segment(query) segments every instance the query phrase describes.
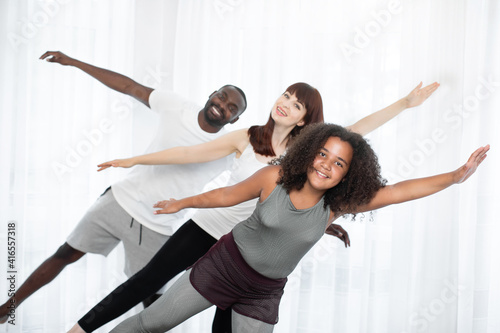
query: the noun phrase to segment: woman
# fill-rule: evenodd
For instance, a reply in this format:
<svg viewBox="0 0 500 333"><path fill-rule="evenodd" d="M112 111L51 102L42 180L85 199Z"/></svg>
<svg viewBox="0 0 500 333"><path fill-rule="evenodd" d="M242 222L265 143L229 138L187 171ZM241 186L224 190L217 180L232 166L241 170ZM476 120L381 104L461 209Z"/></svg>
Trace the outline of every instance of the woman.
<svg viewBox="0 0 500 333"><path fill-rule="evenodd" d="M260 201L251 217L235 226L232 232L224 236L150 307L121 323L111 332L165 332L195 314L215 304L222 309L231 307L233 312L233 332L272 332L277 320L278 308L287 276L291 273L300 260L321 237L334 220L342 215L363 212L427 196L468 179L486 157L489 146L479 148L472 154L467 163L455 171L430 177L405 181L386 187L376 156L371 148L361 136L336 125L314 124L304 130L289 149L280 166L268 166L241 183L180 200L168 200L157 203L154 207L163 208L156 213L173 213L186 208L207 208L231 206L257 197Z"/></svg>
<svg viewBox="0 0 500 333"><path fill-rule="evenodd" d="M179 164L204 162L220 158L235 153L228 185L222 176L212 184L212 188L235 184L244 180L276 158L284 153L291 140L300 132L304 125L323 121L322 99L318 91L306 83L296 83L287 88L274 104L266 125L232 132L218 139L208 143L190 147L179 147L152 154L107 162L99 165L100 171L110 167L130 167L137 164ZM223 208L199 211L177 231L143 269L119 287L81 318L70 332L90 332L116 318L143 300L156 292L171 279L191 265L208 251L213 244L223 235L230 231L237 223L249 217L255 208L256 200L252 200L230 208ZM366 134L392 118L404 109L420 105L440 86L436 83L423 88L421 82L409 95L386 108L359 121L350 128L362 134ZM231 324L231 312L217 310L213 328L214 332L230 332Z"/></svg>

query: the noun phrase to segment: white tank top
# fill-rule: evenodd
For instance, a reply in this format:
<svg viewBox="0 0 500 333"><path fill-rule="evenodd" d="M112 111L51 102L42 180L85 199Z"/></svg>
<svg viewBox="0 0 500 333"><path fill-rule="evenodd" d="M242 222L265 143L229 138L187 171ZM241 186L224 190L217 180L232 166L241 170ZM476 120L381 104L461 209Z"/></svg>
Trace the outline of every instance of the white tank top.
<svg viewBox="0 0 500 333"><path fill-rule="evenodd" d="M236 224L249 218L255 209L258 199L253 199L234 206L222 208L199 209L192 218L193 221L214 238L218 239L231 231ZM246 179L262 168L269 165L257 160L256 155L251 144L248 145L239 158L233 158L232 165L229 170L212 181L204 188L204 192L217 188L234 185Z"/></svg>

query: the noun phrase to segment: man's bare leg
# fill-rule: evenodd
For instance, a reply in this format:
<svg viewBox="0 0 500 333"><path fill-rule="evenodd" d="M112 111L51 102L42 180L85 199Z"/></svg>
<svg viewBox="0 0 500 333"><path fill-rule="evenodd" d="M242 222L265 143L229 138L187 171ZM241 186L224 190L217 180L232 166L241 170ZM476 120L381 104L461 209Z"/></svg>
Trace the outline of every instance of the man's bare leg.
<svg viewBox="0 0 500 333"><path fill-rule="evenodd" d="M9 300L0 306L0 323L4 323L8 320L8 316L11 304L14 304L16 308L26 299L38 290L53 280L66 266L75 262L85 255L85 253L73 248L65 242L53 255L46 260L34 271Z"/></svg>

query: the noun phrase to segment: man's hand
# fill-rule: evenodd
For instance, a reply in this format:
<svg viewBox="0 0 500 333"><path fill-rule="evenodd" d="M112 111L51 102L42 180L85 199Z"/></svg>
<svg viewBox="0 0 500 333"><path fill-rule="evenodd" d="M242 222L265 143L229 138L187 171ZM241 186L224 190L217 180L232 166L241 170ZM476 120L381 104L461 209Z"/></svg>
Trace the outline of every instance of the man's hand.
<svg viewBox="0 0 500 333"><path fill-rule="evenodd" d="M65 66L68 65L76 67L99 81L108 87L119 92L133 97L148 107L150 107L149 102L149 97L153 89L140 84L128 77L118 73L102 68L97 67L70 57L59 51L47 51L39 58L51 62L58 63Z"/></svg>
<svg viewBox="0 0 500 333"><path fill-rule="evenodd" d="M344 242L346 249L349 245L350 248L350 240L348 234L340 225L332 223L326 230L325 233L334 236L338 238L342 241Z"/></svg>
<svg viewBox="0 0 500 333"><path fill-rule="evenodd" d="M75 59L72 58L59 51L46 51L39 59L48 61L49 62L53 62L58 63L62 65L72 65Z"/></svg>

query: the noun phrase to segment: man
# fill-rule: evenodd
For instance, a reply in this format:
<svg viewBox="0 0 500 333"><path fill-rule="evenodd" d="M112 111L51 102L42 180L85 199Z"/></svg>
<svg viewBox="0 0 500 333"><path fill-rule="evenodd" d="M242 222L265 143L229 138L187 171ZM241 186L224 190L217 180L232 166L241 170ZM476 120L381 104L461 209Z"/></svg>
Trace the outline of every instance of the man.
<svg viewBox="0 0 500 333"><path fill-rule="evenodd" d="M87 253L98 253L106 256L121 240L124 244L125 252L125 273L129 277L142 268L173 233L181 222L190 218L185 213L174 216L154 215L152 206L159 199L170 197L183 197L193 195L201 192L205 184L225 170L225 159L217 161L187 165L137 166L122 180L114 184L104 192L87 212L63 245L34 271L17 291L15 295L0 307L0 322L4 322L8 319L7 306L14 302L16 307L32 294L55 278L66 266L78 260ZM227 124L236 122L247 106L245 94L237 87L228 84L211 94L204 107L200 107L170 92L161 92L142 85L127 77L111 71L93 66L69 57L62 53L48 51L39 58L52 62L77 67L112 89L133 97L159 114L158 127L157 132L147 150L148 153L172 147L193 145L213 140L226 132L222 128ZM147 307L155 298L143 302Z"/></svg>

